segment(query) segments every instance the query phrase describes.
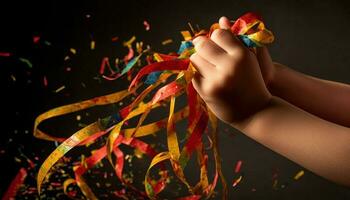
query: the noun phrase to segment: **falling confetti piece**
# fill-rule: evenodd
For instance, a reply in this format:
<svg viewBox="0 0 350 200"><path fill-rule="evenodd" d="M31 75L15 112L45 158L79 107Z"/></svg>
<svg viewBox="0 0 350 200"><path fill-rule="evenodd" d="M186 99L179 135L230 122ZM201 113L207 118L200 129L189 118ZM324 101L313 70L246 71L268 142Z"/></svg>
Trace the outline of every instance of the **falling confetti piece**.
<svg viewBox="0 0 350 200"><path fill-rule="evenodd" d="M119 37L117 36L113 37L112 37L111 41L114 42L118 41Z"/></svg>
<svg viewBox="0 0 350 200"><path fill-rule="evenodd" d="M24 63L30 68L32 68L32 63L27 59L23 58L19 58L20 61Z"/></svg>
<svg viewBox="0 0 350 200"><path fill-rule="evenodd" d="M150 29L150 25L145 19L143 23L145 27L146 32L147 31L151 30Z"/></svg>
<svg viewBox="0 0 350 200"><path fill-rule="evenodd" d="M95 41L91 41L90 45L90 49L93 50L95 49Z"/></svg>
<svg viewBox="0 0 350 200"><path fill-rule="evenodd" d="M240 170L243 162L240 160L236 163L235 169L235 173L238 173Z"/></svg>
<svg viewBox="0 0 350 200"><path fill-rule="evenodd" d="M44 44L48 46L51 46L51 43L48 41L44 41Z"/></svg>
<svg viewBox="0 0 350 200"><path fill-rule="evenodd" d="M44 76L43 79L44 86L47 87L48 83L46 76Z"/></svg>
<svg viewBox="0 0 350 200"><path fill-rule="evenodd" d="M0 57L7 57L11 56L11 53L7 52L0 52Z"/></svg>
<svg viewBox="0 0 350 200"><path fill-rule="evenodd" d="M72 48L70 48L70 51L72 54L76 54L76 49Z"/></svg>
<svg viewBox="0 0 350 200"><path fill-rule="evenodd" d="M16 81L16 77L13 75L11 75L11 79L15 82Z"/></svg>
<svg viewBox="0 0 350 200"><path fill-rule="evenodd" d="M128 47L130 49L132 45L132 43L136 40L136 36L132 36L128 41L123 42L123 46Z"/></svg>
<svg viewBox="0 0 350 200"><path fill-rule="evenodd" d="M40 36L33 36L33 43L35 44L39 43L40 39Z"/></svg>
<svg viewBox="0 0 350 200"><path fill-rule="evenodd" d="M188 41L192 39L191 33L188 31L181 31L181 33L185 41Z"/></svg>
<svg viewBox="0 0 350 200"><path fill-rule="evenodd" d="M65 89L65 86L61 86L61 87L55 90L55 93L57 93Z"/></svg>
<svg viewBox="0 0 350 200"><path fill-rule="evenodd" d="M238 177L240 178L235 179L233 182L232 187L236 187L241 181L242 180L242 176L242 175Z"/></svg>
<svg viewBox="0 0 350 200"><path fill-rule="evenodd" d="M294 177L294 180L297 180L301 178L304 174L304 170L300 170Z"/></svg>
<svg viewBox="0 0 350 200"><path fill-rule="evenodd" d="M162 40L162 45L166 45L172 43L174 41L172 39L168 39L163 41Z"/></svg>

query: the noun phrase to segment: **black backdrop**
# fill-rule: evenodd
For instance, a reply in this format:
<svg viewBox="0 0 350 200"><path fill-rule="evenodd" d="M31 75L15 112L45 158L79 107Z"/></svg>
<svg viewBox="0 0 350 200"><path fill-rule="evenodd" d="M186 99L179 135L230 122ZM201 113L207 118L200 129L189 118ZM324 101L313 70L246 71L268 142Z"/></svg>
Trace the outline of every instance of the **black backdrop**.
<svg viewBox="0 0 350 200"><path fill-rule="evenodd" d="M143 1L60 1L35 2L15 1L0 6L0 52L12 52L12 57L0 57L2 109L2 122L0 138L0 160L1 164L0 181L0 194L4 193L11 180L23 164L15 161L21 151L29 157L39 156L38 166L55 147L53 143L39 140L32 137L32 129L35 117L51 108L119 90L126 87L126 81L106 81L97 79L99 65L102 57L121 57L127 53L127 49L123 48L120 43L128 39L133 35L161 52L176 50L181 39L180 30L188 29L187 22L198 24L202 27L208 27L221 16L225 15L233 19L247 11L258 11L263 17L269 29L275 33L276 41L269 47L273 59L299 71L322 78L348 83L350 82L350 36L350 27L348 21L350 17L350 7L346 1L296 1L241 1ZM223 170L229 185L230 199L350 199L350 190L326 180L306 170L305 175L300 179L294 182L293 177L302 167L273 152L222 123L220 129L220 148L223 159ZM75 115L70 118L46 124L43 128L56 134L69 135L76 129ZM239 160L243 160L242 172L245 176L238 187L232 188L231 183L234 176L234 165ZM82 122L87 123L104 112L93 110L89 116L83 116ZM78 52L68 61L64 61L64 57L69 54L69 48L75 48ZM34 64L32 68L19 61L20 56L29 60ZM272 175L278 172L278 186L274 189ZM96 42L96 48L93 52L88 48L92 37ZM162 41L171 37L175 42L166 46L161 45ZM144 30L143 20L147 20L152 27L148 32ZM33 36L40 36L39 44L33 44ZM67 87L59 93L52 92L63 85ZM110 42L113 36L119 36L119 42ZM43 84L44 75L48 81L47 88ZM34 181L28 183L35 187ZM72 68L68 73L67 67Z"/></svg>

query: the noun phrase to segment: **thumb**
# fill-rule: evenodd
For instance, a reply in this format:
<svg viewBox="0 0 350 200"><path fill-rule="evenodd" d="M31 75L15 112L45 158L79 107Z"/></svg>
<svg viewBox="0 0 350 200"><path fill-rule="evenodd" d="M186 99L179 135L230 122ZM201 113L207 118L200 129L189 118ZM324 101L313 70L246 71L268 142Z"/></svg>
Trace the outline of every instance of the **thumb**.
<svg viewBox="0 0 350 200"><path fill-rule="evenodd" d="M265 83L267 85L272 81L274 74L274 65L268 50L267 47L260 47L262 48L257 48L257 54L256 54L258 62L259 62L260 69Z"/></svg>
<svg viewBox="0 0 350 200"><path fill-rule="evenodd" d="M228 18L224 16L219 19L219 24L221 29L227 29L225 30L230 29L231 25L231 24Z"/></svg>

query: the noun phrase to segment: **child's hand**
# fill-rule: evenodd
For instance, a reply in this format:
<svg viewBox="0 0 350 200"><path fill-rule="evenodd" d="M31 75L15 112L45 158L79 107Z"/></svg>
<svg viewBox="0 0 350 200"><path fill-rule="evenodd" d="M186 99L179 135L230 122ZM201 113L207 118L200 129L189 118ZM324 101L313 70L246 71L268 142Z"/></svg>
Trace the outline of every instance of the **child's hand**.
<svg viewBox="0 0 350 200"><path fill-rule="evenodd" d="M196 52L189 58L198 71L193 80L194 87L199 94L218 118L230 124L236 124L244 120L264 107L270 100L271 96L266 87L259 68L259 64L255 54L243 45L229 30L229 22L227 18L222 17L219 22L221 28L214 31L209 39L203 36L196 37L193 42L195 46Z"/></svg>

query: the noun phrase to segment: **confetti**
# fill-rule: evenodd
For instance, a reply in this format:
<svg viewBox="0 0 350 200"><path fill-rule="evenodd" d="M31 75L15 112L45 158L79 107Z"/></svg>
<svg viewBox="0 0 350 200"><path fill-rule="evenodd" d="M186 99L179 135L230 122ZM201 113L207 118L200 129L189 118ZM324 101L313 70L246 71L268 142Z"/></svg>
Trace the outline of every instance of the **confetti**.
<svg viewBox="0 0 350 200"><path fill-rule="evenodd" d="M70 52L73 54L76 54L77 53L76 49L72 48L70 48Z"/></svg>
<svg viewBox="0 0 350 200"><path fill-rule="evenodd" d="M0 57L7 57L11 56L11 53L7 52L0 52Z"/></svg>
<svg viewBox="0 0 350 200"><path fill-rule="evenodd" d="M20 61L24 63L30 68L32 68L32 63L27 59L23 58L19 58Z"/></svg>
<svg viewBox="0 0 350 200"><path fill-rule="evenodd" d="M11 79L15 82L16 81L16 77L13 75L11 75Z"/></svg>
<svg viewBox="0 0 350 200"><path fill-rule="evenodd" d="M241 181L242 180L242 176L238 176L240 177L236 179L233 181L232 187L236 187Z"/></svg>
<svg viewBox="0 0 350 200"><path fill-rule="evenodd" d="M46 76L44 76L43 79L43 83L46 88L48 86L48 82Z"/></svg>
<svg viewBox="0 0 350 200"><path fill-rule="evenodd" d="M59 87L59 88L55 90L55 93L57 93L65 89L65 86L63 86Z"/></svg>
<svg viewBox="0 0 350 200"><path fill-rule="evenodd" d="M33 43L35 44L39 43L40 39L40 36L33 36Z"/></svg>
<svg viewBox="0 0 350 200"><path fill-rule="evenodd" d="M172 43L174 41L172 39L168 39L163 41L162 40L162 45L166 45Z"/></svg>
<svg viewBox="0 0 350 200"><path fill-rule="evenodd" d="M297 180L301 178L304 174L304 170L300 170L294 177L294 180Z"/></svg>
<svg viewBox="0 0 350 200"><path fill-rule="evenodd" d="M74 166L74 179L69 179L69 184L63 184L65 189L70 184L76 184L87 199L97 199L96 195L84 179L83 174L92 168L105 158L114 166L115 174L126 187L141 198L157 199L159 193L163 191L168 182L169 176L163 162L169 162L176 178L184 184L191 194L177 199L198 199L211 197L220 177L222 187L223 199L227 199L227 185L221 170L221 159L218 151L217 136L217 119L198 95L191 82L192 78L196 72L189 59L195 51L191 42L194 37L201 35L209 37L213 30L217 29L219 24L213 24L209 31L202 30L197 33L193 32L193 37L189 31L181 31L185 41L181 42L179 54L174 53L167 55L147 50L139 51L140 45L136 48L137 57L131 45L137 40L134 35L127 41L123 42L123 46L128 48L130 52L123 58L125 65L120 75L127 74L128 78L132 75L131 71L145 54L147 65L139 69L127 89L110 94L52 109L38 116L35 121L33 133L35 137L46 140L60 142L56 149L48 156L40 168L37 177L38 192L41 193L42 183L55 165L60 160L70 151L78 146L90 144L103 137L106 141L104 145L96 150L88 157L82 157L80 164ZM66 138L52 136L38 129L39 124L48 119L97 106L116 104L133 95L136 97L131 104L126 105L113 114L100 119L90 124L84 124L80 130ZM230 30L237 35L246 46L253 48L268 44L273 41L273 34L267 30L258 16L252 13L247 13L236 20ZM151 161L144 176L144 191L133 186L133 173L123 173L124 162L135 156L141 158L141 153L150 157ZM200 180L196 185L192 185L187 181L184 170L192 155L196 155L200 165ZM143 141L142 137L156 135L162 129L166 130L167 150L160 152L156 152L151 145ZM168 116L158 121L144 124L145 119L151 111L165 104L168 105ZM186 139L180 149L175 123L187 118ZM208 163L208 152L204 149L202 140L203 136L209 136L212 143L213 163ZM174 111L177 98L182 94L186 94L188 100L187 105ZM136 90L142 86L144 77L157 72L162 72L153 75L149 85L135 95ZM119 148L122 144L134 148L134 155L124 156L124 152ZM215 165L214 175L209 181L207 164ZM125 128L129 120L138 117L138 121L135 127ZM108 62L108 58L103 60L100 69L100 74L104 73ZM113 193L121 198L127 198L128 194L123 190ZM161 172L157 179L153 178L151 174L157 168ZM232 187L236 187L242 181L242 176L234 180ZM153 92L148 101L143 101ZM57 91L63 90L66 86L62 86ZM104 185L97 182L98 188ZM208 126L212 128L206 132ZM70 195L66 190L65 194Z"/></svg>
<svg viewBox="0 0 350 200"><path fill-rule="evenodd" d="M240 170L243 162L240 160L236 163L235 169L235 173L238 173Z"/></svg>
<svg viewBox="0 0 350 200"><path fill-rule="evenodd" d="M90 44L90 49L93 50L95 49L95 41L91 41Z"/></svg>
<svg viewBox="0 0 350 200"><path fill-rule="evenodd" d="M148 31L150 30L150 24L145 20L144 19L143 23L145 27L145 30Z"/></svg>
<svg viewBox="0 0 350 200"><path fill-rule="evenodd" d="M119 37L117 36L113 37L112 37L111 41L114 42L118 41L119 39Z"/></svg>

